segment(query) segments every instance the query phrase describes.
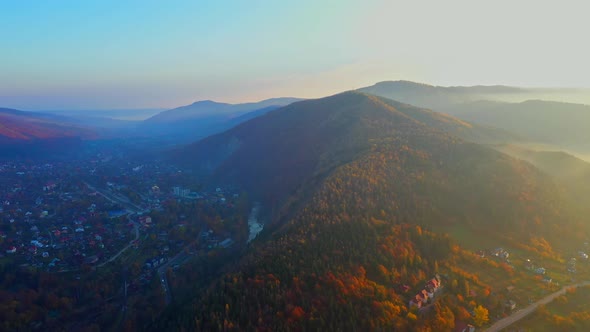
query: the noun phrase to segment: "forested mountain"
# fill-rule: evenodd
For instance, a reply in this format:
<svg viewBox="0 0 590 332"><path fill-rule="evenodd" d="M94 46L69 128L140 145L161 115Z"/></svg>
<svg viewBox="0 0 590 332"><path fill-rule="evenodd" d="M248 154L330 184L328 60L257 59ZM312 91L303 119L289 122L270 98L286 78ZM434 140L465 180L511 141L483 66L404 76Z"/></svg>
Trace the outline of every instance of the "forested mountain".
<svg viewBox="0 0 590 332"><path fill-rule="evenodd" d="M8 109L0 108L0 142L28 141L37 140L63 138L78 138L89 139L97 137L97 132L86 127L78 126L72 124L59 117L47 114L24 112L12 109Z"/></svg>
<svg viewBox="0 0 590 332"><path fill-rule="evenodd" d="M457 245L471 240L455 238L450 230L457 226L466 231L469 237L482 237L497 244L508 244L524 252L551 257L559 256L552 248L562 246L558 239L566 235L572 240L585 237L580 224L568 213L567 206L552 181L530 164L457 137L470 125L456 119L389 100L356 92L349 92L322 99L298 102L245 123L229 131L203 140L177 155L181 162L211 173L218 179L241 185L259 197L272 213L264 236L252 244L246 255L222 277L175 312L173 318L160 320L153 329L242 330L282 331L291 330L402 330L447 331L454 327L456 319L471 321L470 311L476 303L489 303L490 286L499 264L489 266L493 270L472 267L483 263ZM464 295L443 297L420 315L407 304L409 300L436 272L445 272L448 291ZM462 303L464 296L473 297L469 305ZM468 287L480 294L474 298Z"/></svg>
<svg viewBox="0 0 590 332"><path fill-rule="evenodd" d="M343 163L355 159L378 139L402 134L414 136L424 128L442 135L446 133L466 139L475 139L497 135L493 130L473 125L443 114L386 99L353 92L349 92L327 98L295 103L238 126L226 132L209 137L192 145L178 153L178 160L199 170L213 172L214 178L231 183L244 183L249 190L256 193L266 193L275 197L289 195L310 175L322 174ZM413 137L404 137L404 141L413 141ZM416 130L409 130L408 126L418 126Z"/></svg>

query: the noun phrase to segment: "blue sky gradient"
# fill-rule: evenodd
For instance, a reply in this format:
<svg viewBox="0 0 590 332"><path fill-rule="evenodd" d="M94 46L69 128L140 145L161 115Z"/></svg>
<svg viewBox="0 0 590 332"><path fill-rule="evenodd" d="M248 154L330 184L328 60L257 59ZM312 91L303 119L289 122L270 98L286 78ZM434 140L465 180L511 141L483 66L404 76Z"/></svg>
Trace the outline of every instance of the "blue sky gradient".
<svg viewBox="0 0 590 332"><path fill-rule="evenodd" d="M0 0L0 106L33 110L52 109L166 108L186 104L203 98L231 102L251 101L280 96L317 97L386 80L406 79L446 85L505 84L532 86L590 86L586 33L590 28L586 15L588 7L583 1L566 1L547 5L527 0L517 2L500 0L493 2L459 0L441 1L330 0L228 1L64 1Z"/></svg>

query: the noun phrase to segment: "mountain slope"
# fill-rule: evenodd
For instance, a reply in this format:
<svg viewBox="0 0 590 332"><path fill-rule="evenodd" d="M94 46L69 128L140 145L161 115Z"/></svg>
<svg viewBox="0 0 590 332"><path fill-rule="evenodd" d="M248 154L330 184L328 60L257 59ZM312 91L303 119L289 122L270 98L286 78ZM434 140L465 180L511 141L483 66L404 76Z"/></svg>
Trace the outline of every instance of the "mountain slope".
<svg viewBox="0 0 590 332"><path fill-rule="evenodd" d="M347 166L390 155L390 163L397 162L394 173L378 182L379 186L393 185L389 180L395 178L412 179L417 182L407 189L411 192L399 198L424 195L424 200L432 202L429 193L438 193L436 200L442 205L428 210L421 209L420 213L428 213L450 220L470 209L471 219L483 222L512 224L529 214L519 205L513 210L496 211L484 202L502 202L508 206L515 206L513 202L530 201L538 193L539 202L538 214L550 215L553 203L547 204L549 200L557 202L551 180L531 166L479 145L466 142L457 137L469 124L445 115L357 92L349 92L326 98L295 103L242 124L226 132L209 137L188 147L177 154L177 161L203 172L207 172L217 181L240 185L253 194L278 208L285 202L297 202L299 198L310 197L326 178ZM393 171L389 168L372 170L377 174ZM450 203L454 201L465 202L460 207ZM395 186L386 190L401 190ZM366 167L375 166L372 161ZM491 185L494 180L501 183Z"/></svg>
<svg viewBox="0 0 590 332"><path fill-rule="evenodd" d="M251 245L246 255L205 291L196 295L174 312L174 319L160 321L153 329L186 328L200 330L419 330L428 328L438 331L451 330L454 325L454 311L460 307L454 296L442 298L417 320L408 302L411 297L399 290L406 286L418 292L427 278L442 270L450 278L458 278L460 282L449 282L448 291L457 292L468 276L470 286L480 294L491 286L479 270L463 271L476 262L474 255L463 252L450 237L433 231L458 227L497 245L507 244L527 253L555 257L552 246L560 246L558 239L566 233L570 241L583 236L550 179L530 165L488 148L464 141L440 129L459 121L417 108L361 93L349 92L326 98L296 103L245 123L227 132L206 139L184 150L183 162L211 172L217 179L240 185L261 197L268 210L279 211L269 216L265 234Z"/></svg>
<svg viewBox="0 0 590 332"><path fill-rule="evenodd" d="M494 147L499 151L531 163L541 170L550 175L568 191L572 201L577 202L581 207L587 209L583 212L588 213L587 198L590 197L590 163L587 162L565 152L559 151L551 151L535 150L524 147L512 145L502 145Z"/></svg>
<svg viewBox="0 0 590 332"><path fill-rule="evenodd" d="M383 136L398 135L400 128L417 126L415 130L407 130L412 137L426 127L467 139L487 136L487 128L476 126L442 114L385 99L353 92L322 99L295 103L273 112L252 120L224 133L209 137L192 145L179 153L179 159L198 169L212 171L216 177L230 182L245 178L249 189L260 192L267 192L270 187L284 188L282 195L289 194L301 181L300 174L309 174L329 169L337 163L355 158L374 143L370 142ZM276 193L273 188L269 192ZM336 158L335 162L329 158Z"/></svg>
<svg viewBox="0 0 590 332"><path fill-rule="evenodd" d="M5 142L16 141L26 141L47 139L68 138L78 138L89 139L98 137L96 132L88 128L72 125L63 121L59 117L55 117L51 115L20 111L11 109L0 109L0 140Z"/></svg>

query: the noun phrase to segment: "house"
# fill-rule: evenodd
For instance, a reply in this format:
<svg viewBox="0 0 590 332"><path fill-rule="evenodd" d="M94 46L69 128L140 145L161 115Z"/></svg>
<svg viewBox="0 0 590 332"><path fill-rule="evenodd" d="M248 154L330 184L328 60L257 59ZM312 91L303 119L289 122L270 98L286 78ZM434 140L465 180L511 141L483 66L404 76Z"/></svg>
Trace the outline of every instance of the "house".
<svg viewBox="0 0 590 332"><path fill-rule="evenodd" d="M546 273L546 269L541 267L539 269L538 267L535 271L536 274L544 275Z"/></svg>
<svg viewBox="0 0 590 332"><path fill-rule="evenodd" d="M461 331L464 332L475 332L476 330L474 326L470 324L468 324L467 327L466 327Z"/></svg>
<svg viewBox="0 0 590 332"><path fill-rule="evenodd" d="M10 248L6 250L6 253L11 254L17 253L16 252L17 250L15 246L11 246Z"/></svg>
<svg viewBox="0 0 590 332"><path fill-rule="evenodd" d="M433 279L429 280L425 287L425 288L430 289L434 292L438 291L438 290L440 286L440 280L436 278L431 278Z"/></svg>
<svg viewBox="0 0 590 332"><path fill-rule="evenodd" d="M506 260L509 258L509 254L507 251L502 248L497 248L493 250L492 251L492 255L502 259Z"/></svg>
<svg viewBox="0 0 590 332"><path fill-rule="evenodd" d="M460 321L455 321L455 327L454 332L475 332L475 328L473 325Z"/></svg>
<svg viewBox="0 0 590 332"><path fill-rule="evenodd" d="M140 224L145 227L147 228L151 227L152 222L152 218L149 216L140 216L139 219Z"/></svg>
<svg viewBox="0 0 590 332"><path fill-rule="evenodd" d="M30 244L34 245L36 247L41 248L46 247L43 244L36 240L32 240L31 242L30 240Z"/></svg>
<svg viewBox="0 0 590 332"><path fill-rule="evenodd" d="M506 300L505 307L510 310L515 310L516 308L516 302L512 300L508 300L507 302Z"/></svg>
<svg viewBox="0 0 590 332"><path fill-rule="evenodd" d="M163 257L156 257L151 259L147 259L144 266L148 269L156 268L163 264L167 261L167 258L162 256Z"/></svg>
<svg viewBox="0 0 590 332"><path fill-rule="evenodd" d="M427 282L425 286L415 297L410 300L410 307L415 307L420 308L424 305L428 303L429 300L434 298L435 294L440 288L441 284L440 277L438 274L436 276Z"/></svg>
<svg viewBox="0 0 590 332"><path fill-rule="evenodd" d="M183 188L178 186L174 187L173 188L173 194L178 197L187 197L190 193L190 189Z"/></svg>
<svg viewBox="0 0 590 332"><path fill-rule="evenodd" d="M420 296L418 295L415 296L415 297L410 300L409 305L410 309L412 307L421 308L422 306L422 300Z"/></svg>
<svg viewBox="0 0 590 332"><path fill-rule="evenodd" d="M429 295L427 291L423 289L419 292L419 296L421 297L423 304L427 304L429 299L430 299Z"/></svg>
<svg viewBox="0 0 590 332"><path fill-rule="evenodd" d="M48 267L55 267L56 263L60 262L60 259L56 258L54 258L48 265Z"/></svg>
<svg viewBox="0 0 590 332"><path fill-rule="evenodd" d="M426 290L428 294L429 299L433 299L435 294L434 293L434 292L432 288L428 289L428 287Z"/></svg>
<svg viewBox="0 0 590 332"><path fill-rule="evenodd" d="M220 247L227 248L231 246L234 242L231 238L227 238L218 244Z"/></svg>
<svg viewBox="0 0 590 332"><path fill-rule="evenodd" d="M57 187L56 183L52 182L50 182L46 183L43 187L43 191L49 191L53 190Z"/></svg>

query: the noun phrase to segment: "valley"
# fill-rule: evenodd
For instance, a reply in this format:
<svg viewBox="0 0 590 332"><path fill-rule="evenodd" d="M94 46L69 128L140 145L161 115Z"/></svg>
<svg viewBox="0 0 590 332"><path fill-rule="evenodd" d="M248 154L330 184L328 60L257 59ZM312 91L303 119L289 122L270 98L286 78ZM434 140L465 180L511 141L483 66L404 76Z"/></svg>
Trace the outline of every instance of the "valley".
<svg viewBox="0 0 590 332"><path fill-rule="evenodd" d="M560 289L590 280L589 237L584 198L590 166L584 161L562 152L528 149L533 145L505 129L473 124L449 115L352 90L320 99L302 100L260 111L259 105L231 106L210 102L193 104L215 114L217 108L247 116L227 128L201 132L206 138L186 144L187 135L143 137L130 130L105 138L78 137L77 149L42 149L44 154L34 154L15 142L19 155L5 154L0 163L0 215L3 252L0 259L4 329L106 330L391 330L450 331L470 326L479 329L525 325L537 302L560 297Z"/></svg>

